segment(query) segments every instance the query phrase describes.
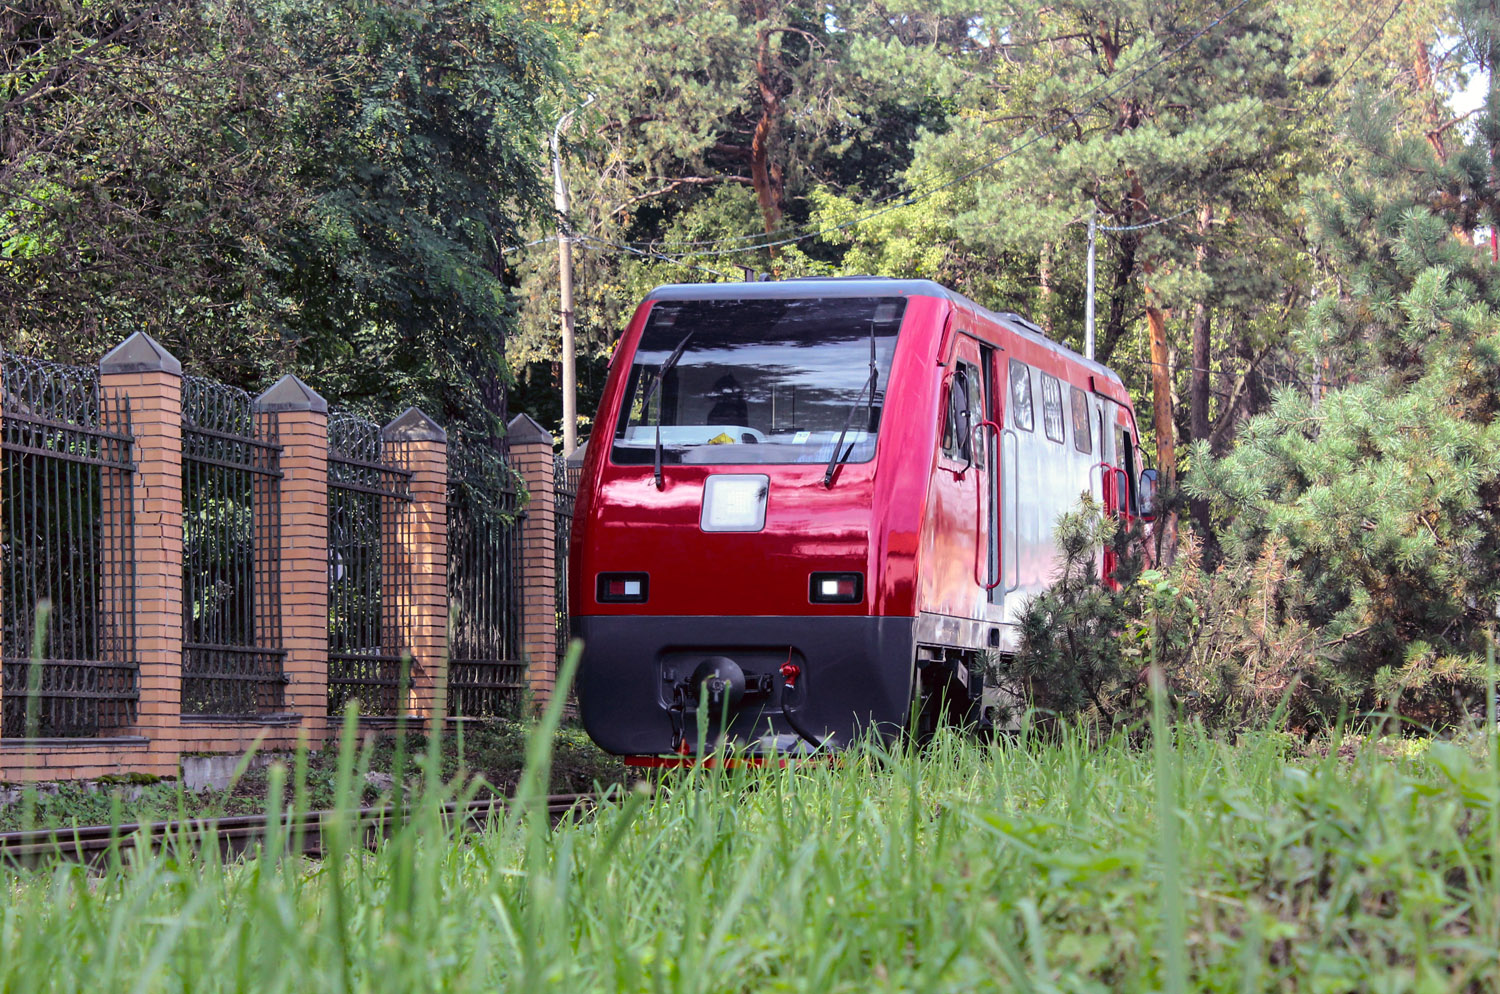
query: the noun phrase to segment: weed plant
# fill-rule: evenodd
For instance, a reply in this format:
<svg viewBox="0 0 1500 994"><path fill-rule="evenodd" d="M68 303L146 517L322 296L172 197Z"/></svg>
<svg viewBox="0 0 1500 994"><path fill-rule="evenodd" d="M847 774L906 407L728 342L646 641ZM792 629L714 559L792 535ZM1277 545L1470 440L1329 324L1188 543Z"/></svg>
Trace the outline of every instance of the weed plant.
<svg viewBox="0 0 1500 994"><path fill-rule="evenodd" d="M1468 991L1500 989L1500 792L1490 735L1386 756L1374 748L1331 748L1323 758L1293 757L1287 736L1264 732L1225 742L1189 724L1173 727L1160 703L1145 750L1123 735L1100 742L1079 728L983 743L943 733L922 750L866 743L834 763L791 768L699 767L610 794L593 812L553 825L542 804L560 703L533 736L516 804L481 832L443 824L438 806L473 789L456 781L417 796L378 851L366 850L347 821L320 862L281 854L284 840L273 836L262 855L223 862L212 845L153 854L135 851L92 870L69 863L0 875L0 991L640 991L697 994L726 991L1257 991ZM367 761L349 724L340 747L335 791L354 806ZM273 773L305 801L305 757ZM437 783L441 754L434 735L416 760Z"/></svg>

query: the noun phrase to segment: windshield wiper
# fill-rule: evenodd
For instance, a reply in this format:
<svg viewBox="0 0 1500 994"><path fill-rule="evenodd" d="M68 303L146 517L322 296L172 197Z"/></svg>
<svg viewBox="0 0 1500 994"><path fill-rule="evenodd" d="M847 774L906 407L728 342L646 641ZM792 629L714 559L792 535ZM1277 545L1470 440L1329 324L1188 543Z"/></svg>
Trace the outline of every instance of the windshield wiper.
<svg viewBox="0 0 1500 994"><path fill-rule="evenodd" d="M831 489L838 466L848 459L856 443L850 442L849 447L840 454L845 439L861 400L865 399L865 430L868 431L875 394L878 383L878 369L876 357L875 318L871 318L869 339L870 351L869 365L870 373L863 388L852 404L829 461L823 481L825 488Z"/></svg>
<svg viewBox="0 0 1500 994"><path fill-rule="evenodd" d="M696 328L687 333L659 369L654 382L642 400L643 412L649 405L650 401L662 386L666 376L682 357L686 347L696 331ZM660 491L664 489L664 481L662 467L661 412L659 408L656 420L653 465L653 477L656 488Z"/></svg>

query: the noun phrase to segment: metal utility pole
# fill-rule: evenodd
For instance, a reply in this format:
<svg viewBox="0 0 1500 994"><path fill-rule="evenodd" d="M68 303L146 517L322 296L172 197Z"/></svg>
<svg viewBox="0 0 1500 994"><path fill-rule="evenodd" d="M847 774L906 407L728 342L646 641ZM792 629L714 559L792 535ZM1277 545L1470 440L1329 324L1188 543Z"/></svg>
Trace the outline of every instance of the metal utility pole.
<svg viewBox="0 0 1500 994"><path fill-rule="evenodd" d="M1097 203L1091 203L1088 234L1088 248L1086 274L1085 354L1086 358L1092 361L1095 357L1095 269L1098 212Z"/></svg>
<svg viewBox="0 0 1500 994"><path fill-rule="evenodd" d="M557 216L560 275L560 313L562 329L561 340L563 456L571 456L577 447L577 385L576 374L572 269L572 233L569 226L570 202L568 189L563 175L560 144L562 134L577 112L594 102L591 94L581 106L559 118L551 136L551 145L554 191L554 205Z"/></svg>

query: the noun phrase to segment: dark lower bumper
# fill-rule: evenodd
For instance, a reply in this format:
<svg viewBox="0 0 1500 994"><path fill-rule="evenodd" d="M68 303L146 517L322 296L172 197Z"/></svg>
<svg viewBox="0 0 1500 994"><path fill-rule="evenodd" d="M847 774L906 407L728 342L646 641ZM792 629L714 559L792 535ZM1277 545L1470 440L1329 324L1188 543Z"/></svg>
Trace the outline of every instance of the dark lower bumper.
<svg viewBox="0 0 1500 994"><path fill-rule="evenodd" d="M832 734L836 745L844 745L870 727L891 735L906 722L912 685L914 619L878 617L679 617L585 616L572 619L574 635L585 642L577 682L580 709L585 728L602 749L621 755L659 755L673 751L672 686L685 681L703 658L725 655L740 665L749 678L771 675L769 696L747 698L728 726L729 737L748 745L769 736L796 735L782 708L793 707L800 729L820 738ZM802 669L796 690L787 694L777 671L788 656ZM695 709L683 714L683 734L690 744L699 741ZM715 738L719 727L716 714L708 739Z"/></svg>

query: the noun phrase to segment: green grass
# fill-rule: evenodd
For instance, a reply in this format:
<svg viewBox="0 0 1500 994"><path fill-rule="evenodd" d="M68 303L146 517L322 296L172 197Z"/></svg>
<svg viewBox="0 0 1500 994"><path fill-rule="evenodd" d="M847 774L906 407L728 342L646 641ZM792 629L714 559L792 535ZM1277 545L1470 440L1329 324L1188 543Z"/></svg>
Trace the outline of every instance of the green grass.
<svg viewBox="0 0 1500 994"><path fill-rule="evenodd" d="M1289 738L1271 732L1228 742L1187 727L1143 747L1121 738L1098 744L1074 730L1051 740L979 744L943 735L921 754L864 747L837 766L692 771L621 793L581 820L552 829L538 804L553 743L545 725L532 740L530 775L513 816L456 844L434 812L457 788L422 794L404 826L374 855L347 839L323 863L268 857L223 864L214 856L140 858L93 873L72 865L0 877L0 991L663 991L1137 991L1447 991L1500 989L1500 787L1488 739L1400 748L1334 743L1323 758L1294 755ZM354 797L364 760L349 736L335 773L335 790ZM441 752L431 746L417 761L436 779Z"/></svg>

